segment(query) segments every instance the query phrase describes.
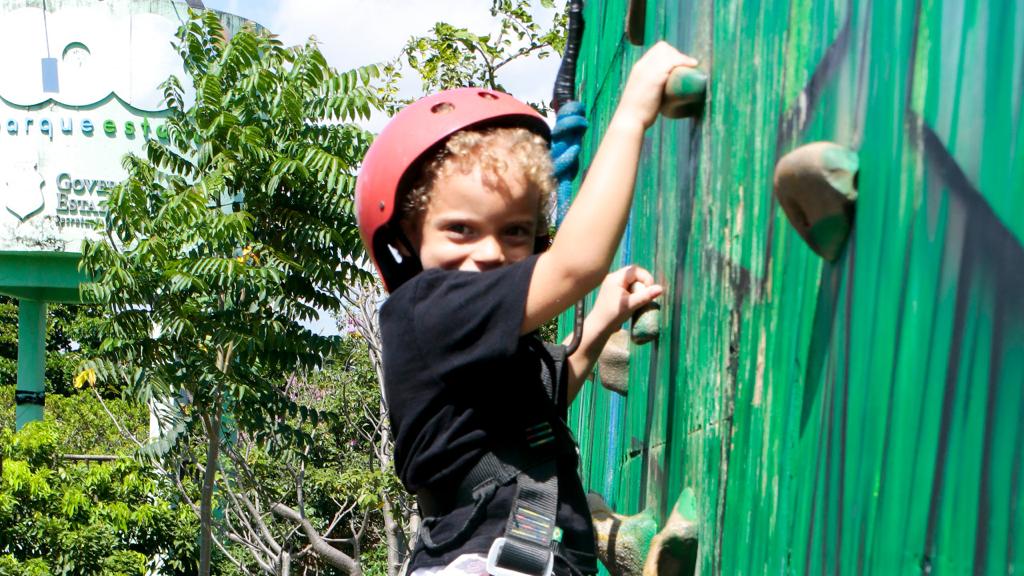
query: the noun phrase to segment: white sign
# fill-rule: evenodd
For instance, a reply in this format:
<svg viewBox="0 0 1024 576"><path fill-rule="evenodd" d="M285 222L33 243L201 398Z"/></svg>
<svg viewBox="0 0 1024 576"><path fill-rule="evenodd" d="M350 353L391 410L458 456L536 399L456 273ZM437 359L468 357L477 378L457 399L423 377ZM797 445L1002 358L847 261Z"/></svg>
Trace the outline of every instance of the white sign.
<svg viewBox="0 0 1024 576"><path fill-rule="evenodd" d="M0 251L79 251L82 239L96 233L94 226L104 218L109 189L125 176L121 161L127 152L143 155L146 140L167 140L160 84L173 74L186 83L180 60L170 43L185 14L184 6L171 2L161 3L120 0L87 3L51 0L45 13L41 7L0 8L0 175Z"/></svg>

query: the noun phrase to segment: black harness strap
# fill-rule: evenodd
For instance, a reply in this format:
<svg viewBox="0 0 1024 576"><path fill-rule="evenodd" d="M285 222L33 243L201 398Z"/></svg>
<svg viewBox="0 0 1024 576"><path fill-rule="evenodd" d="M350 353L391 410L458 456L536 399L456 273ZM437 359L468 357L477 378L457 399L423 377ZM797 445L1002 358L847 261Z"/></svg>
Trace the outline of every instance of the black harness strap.
<svg viewBox="0 0 1024 576"><path fill-rule="evenodd" d="M486 507L498 488L515 480L517 485L516 496L502 537L496 540L488 555L488 572L497 576L544 576L551 573L554 549L558 544L555 537L558 496L557 458L569 449L575 450L575 446L562 446L567 442L559 442L551 421L545 420L524 429L522 438L513 445L499 447L485 454L458 484L453 500L445 502L441 494L429 489L418 491L417 497L421 512L425 516L418 535L425 548L438 552L450 551L465 541L484 518ZM557 406L566 357L564 346L545 346L549 354L541 354L540 379L553 406ZM437 543L430 537L430 530L442 513L471 504L473 509L463 526L449 539Z"/></svg>

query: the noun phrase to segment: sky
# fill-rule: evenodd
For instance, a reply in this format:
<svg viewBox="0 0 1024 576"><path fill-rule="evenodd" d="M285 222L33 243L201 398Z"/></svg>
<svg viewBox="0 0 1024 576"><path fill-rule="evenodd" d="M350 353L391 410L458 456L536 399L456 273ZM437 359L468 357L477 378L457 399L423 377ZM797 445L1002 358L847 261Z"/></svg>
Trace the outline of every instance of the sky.
<svg viewBox="0 0 1024 576"><path fill-rule="evenodd" d="M411 35L425 35L436 21L442 21L480 33L497 31L497 26L489 11L490 0L203 0L206 7L235 14L257 22L279 36L286 45L303 43L311 36L315 37L329 63L340 71L368 64L385 62L397 56ZM523 100L549 101L559 61L556 57L543 60L530 59L510 64L500 70L499 81L513 94ZM534 12L538 22L546 25L554 13L542 8L538 6ZM368 128L379 129L387 119L376 117ZM406 87L411 91L418 91L418 81L409 77Z"/></svg>
<svg viewBox="0 0 1024 576"><path fill-rule="evenodd" d="M490 0L204 0L205 7L238 15L257 22L279 36L286 45L300 44L312 36L316 38L328 62L340 71L368 64L388 61L397 56L411 35L425 35L437 21L443 21L479 34L497 31L497 26L489 11ZM511 64L500 69L499 80L512 94L524 100L549 101L559 61L558 57L543 60L531 59ZM335 320L321 313L322 318L311 326L314 331L324 334L337 334ZM550 23L552 12L538 7L533 14L539 23ZM366 127L376 132L387 120L378 114ZM418 81L410 77L405 85L411 96L418 94Z"/></svg>

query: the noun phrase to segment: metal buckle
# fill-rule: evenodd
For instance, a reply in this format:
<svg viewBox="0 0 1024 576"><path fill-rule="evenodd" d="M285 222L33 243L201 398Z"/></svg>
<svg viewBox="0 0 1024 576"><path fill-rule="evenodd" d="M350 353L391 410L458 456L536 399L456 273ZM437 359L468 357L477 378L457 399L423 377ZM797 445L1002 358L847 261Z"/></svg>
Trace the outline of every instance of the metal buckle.
<svg viewBox="0 0 1024 576"><path fill-rule="evenodd" d="M506 537L498 537L493 543L488 553L487 562L487 571L490 576L549 576L552 574L554 558L553 552L549 550L548 560L545 568L542 574L529 574L497 566L498 559L506 543Z"/></svg>

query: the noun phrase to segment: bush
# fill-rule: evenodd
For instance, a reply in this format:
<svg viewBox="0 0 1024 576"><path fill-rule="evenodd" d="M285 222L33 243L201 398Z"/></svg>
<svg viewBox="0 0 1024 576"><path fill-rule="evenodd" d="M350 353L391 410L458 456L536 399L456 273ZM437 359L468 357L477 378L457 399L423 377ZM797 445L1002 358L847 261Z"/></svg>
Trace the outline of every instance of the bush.
<svg viewBox="0 0 1024 576"><path fill-rule="evenodd" d="M56 434L63 453L77 453L127 455L136 447L123 437L100 403L90 391L82 391L71 396L47 395L44 416L45 421L51 425ZM148 433L148 412L146 407L136 402L119 399L104 400L108 410L139 439L144 441ZM15 423L14 385L2 385L0 389L0 424L4 429L13 430Z"/></svg>
<svg viewBox="0 0 1024 576"><path fill-rule="evenodd" d="M189 542L195 540L197 526L192 512L178 508L162 494L168 494L159 477L150 469L130 458L121 458L111 463L72 463L63 459L60 435L56 426L49 422L32 422L15 434L8 429L0 430L0 457L3 463L0 478L0 574L142 574L148 561L163 556L194 572L194 558L182 558L180 550L190 551Z"/></svg>

